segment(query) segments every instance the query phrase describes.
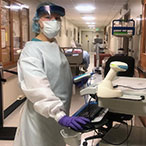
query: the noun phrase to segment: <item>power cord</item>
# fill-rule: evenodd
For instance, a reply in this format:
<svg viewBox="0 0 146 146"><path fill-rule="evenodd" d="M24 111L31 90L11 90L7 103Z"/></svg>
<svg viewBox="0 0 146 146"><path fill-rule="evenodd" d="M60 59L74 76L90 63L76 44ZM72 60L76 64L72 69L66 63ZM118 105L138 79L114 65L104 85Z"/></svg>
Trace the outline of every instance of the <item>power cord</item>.
<svg viewBox="0 0 146 146"><path fill-rule="evenodd" d="M120 145L126 142L130 136L130 135L132 131L133 125L132 118L131 120L131 125L129 133L128 132L127 136L122 142L118 143L113 143L109 141L104 138L101 138L107 143L113 145ZM127 132L128 130L128 125L129 124L125 123L127 126Z"/></svg>
<svg viewBox="0 0 146 146"><path fill-rule="evenodd" d="M128 123L127 125L127 136L128 134ZM128 146L128 139L127 141L127 146Z"/></svg>
<svg viewBox="0 0 146 146"><path fill-rule="evenodd" d="M92 139L92 141L91 146L93 146L94 142L94 139ZM95 137L95 133L94 131L94 135Z"/></svg>
<svg viewBox="0 0 146 146"><path fill-rule="evenodd" d="M109 141L102 137L102 139L107 143L113 145L120 145L126 142L130 136L130 135L132 131L133 123L131 119L131 125L129 133L128 132L128 125L129 124L125 123L127 126L127 136L122 142L118 143L113 143ZM126 86L120 85L116 85L116 87L114 85L114 88L116 88L119 86L132 89L137 90L141 90L146 89L146 88L134 88ZM90 120L90 113L91 115L90 111L90 107L91 103L90 105L91 101L92 97L91 97L88 102L88 106L89 104L88 109L88 116ZM91 125L94 129L94 132L98 135L101 133L99 132L95 129L94 125L91 124ZM121 124L117 127L113 129L118 129L119 128ZM102 136L102 132L101 135Z"/></svg>
<svg viewBox="0 0 146 146"><path fill-rule="evenodd" d="M91 96L88 102L88 116L90 120L91 118L91 112L90 114L91 109L90 111L91 103L90 105L92 97Z"/></svg>
<svg viewBox="0 0 146 146"><path fill-rule="evenodd" d="M91 109L91 104L92 106L91 99L94 97L91 96L88 102L88 110L87 108L88 112L88 118L91 119L91 111L90 113ZM94 136L97 137L96 136L94 131L94 134L92 141L92 142L91 146L93 146L94 140ZM84 143L82 144L85 146L87 146L87 141L89 141L85 139ZM90 125L92 128L92 130L93 128L95 132L95 129L96 130L94 125L90 124ZM96 102L97 102L97 101L96 100ZM96 104L96 103L95 102L95 104ZM97 132L96 131L96 133L97 133Z"/></svg>
<svg viewBox="0 0 146 146"><path fill-rule="evenodd" d="M95 129L97 128L93 127L95 126L91 124L92 129L93 128L95 133L93 134L95 135L96 132L97 135L101 135L102 139L107 143L113 145L120 145L126 142L130 136L130 135L132 131L133 123L131 119L131 125L129 133L128 132L128 124L124 122L121 122L126 125L127 125L127 137L121 142L117 143L113 143L109 141L102 137L104 135ZM90 107L91 103L90 105L91 101L92 98L90 98L88 104L89 105L88 108L88 115L90 120L90 113L91 115L90 111ZM121 125L121 124L117 127L113 127L114 129L118 129ZM93 140L92 143L93 145Z"/></svg>

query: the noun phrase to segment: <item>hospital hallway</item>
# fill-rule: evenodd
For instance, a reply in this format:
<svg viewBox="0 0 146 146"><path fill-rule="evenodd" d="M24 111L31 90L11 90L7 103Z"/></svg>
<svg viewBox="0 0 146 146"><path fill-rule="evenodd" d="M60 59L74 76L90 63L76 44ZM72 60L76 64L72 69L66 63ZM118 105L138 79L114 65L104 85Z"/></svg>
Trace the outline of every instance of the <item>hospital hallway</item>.
<svg viewBox="0 0 146 146"><path fill-rule="evenodd" d="M71 141L70 145L65 141L67 146L76 146L80 144L74 145L74 136L81 135L81 142L80 146L111 146L117 145L124 146L146 146L146 48L146 0L0 0L0 146L13 146L16 130L20 121L20 134L16 136L15 142L19 146L57 146L64 145L64 141L60 137L60 130L58 126L64 126L64 129L82 129L83 131L70 136L64 133L64 137ZM71 103L70 112L68 107ZM70 98L71 93L72 88L72 98ZM98 134L101 138L96 138ZM21 117L22 111L24 115ZM65 115L69 112L69 116ZM54 120L58 121L58 125L55 121ZM28 103L23 106L25 102ZM86 143L87 138L88 145Z"/></svg>

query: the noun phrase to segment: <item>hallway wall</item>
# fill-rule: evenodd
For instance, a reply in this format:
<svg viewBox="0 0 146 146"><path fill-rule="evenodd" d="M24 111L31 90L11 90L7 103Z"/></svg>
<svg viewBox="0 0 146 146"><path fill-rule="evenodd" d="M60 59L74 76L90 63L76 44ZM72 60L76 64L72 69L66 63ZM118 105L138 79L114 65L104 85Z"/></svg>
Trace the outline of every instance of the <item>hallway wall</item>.
<svg viewBox="0 0 146 146"><path fill-rule="evenodd" d="M131 18L133 18L135 20L136 24L136 33L131 41L129 45L130 48L132 48L133 52L131 55L135 58L136 64L137 65L140 58L140 51L141 37L141 33L137 32L139 31L140 23L140 19L139 21L140 16L142 13L142 7L141 0L131 0L129 1L129 5L131 12Z"/></svg>
<svg viewBox="0 0 146 146"><path fill-rule="evenodd" d="M59 45L62 47L70 47L71 45L71 41L74 40L76 41L77 39L78 27L77 27L69 21L65 18L67 17L63 17L62 20L61 31L57 37L56 36Z"/></svg>

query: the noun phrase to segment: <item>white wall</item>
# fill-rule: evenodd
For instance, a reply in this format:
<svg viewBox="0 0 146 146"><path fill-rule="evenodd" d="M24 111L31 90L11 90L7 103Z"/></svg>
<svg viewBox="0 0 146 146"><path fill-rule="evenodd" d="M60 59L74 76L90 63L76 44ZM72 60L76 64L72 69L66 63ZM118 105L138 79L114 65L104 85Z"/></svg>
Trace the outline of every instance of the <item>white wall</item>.
<svg viewBox="0 0 146 146"><path fill-rule="evenodd" d="M61 46L59 47L70 47L71 45L71 41L75 38L75 42L77 40L78 30L78 28L69 21L64 17L63 16L62 21L61 33L56 37L59 45ZM74 35L74 28L76 31L75 37Z"/></svg>
<svg viewBox="0 0 146 146"><path fill-rule="evenodd" d="M129 7L131 11L131 16L132 18L136 18L138 15L142 13L142 7L141 0L129 0Z"/></svg>
<svg viewBox="0 0 146 146"><path fill-rule="evenodd" d="M135 20L136 24L136 33L134 37L133 36L133 40L131 40L129 48L132 47L132 48L134 52L133 51L132 55L135 59L136 64L137 66L140 56L140 48L141 38L141 34L137 34L138 22L138 21L140 21L135 19L139 18L140 14L142 14L142 7L141 0L131 0L129 1L129 5L131 12L131 18Z"/></svg>

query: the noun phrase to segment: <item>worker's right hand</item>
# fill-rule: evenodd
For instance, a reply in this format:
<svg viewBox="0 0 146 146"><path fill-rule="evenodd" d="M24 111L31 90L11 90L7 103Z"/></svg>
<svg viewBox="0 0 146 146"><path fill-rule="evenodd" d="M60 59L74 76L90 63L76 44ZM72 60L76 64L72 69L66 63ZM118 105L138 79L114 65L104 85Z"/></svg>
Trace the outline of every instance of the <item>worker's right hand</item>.
<svg viewBox="0 0 146 146"><path fill-rule="evenodd" d="M69 127L77 131L78 130L82 130L83 129L81 125L87 124L87 123L91 121L87 118L83 117L77 117L73 116L69 117L70 116L65 116L61 118L58 122L60 125L64 126Z"/></svg>

